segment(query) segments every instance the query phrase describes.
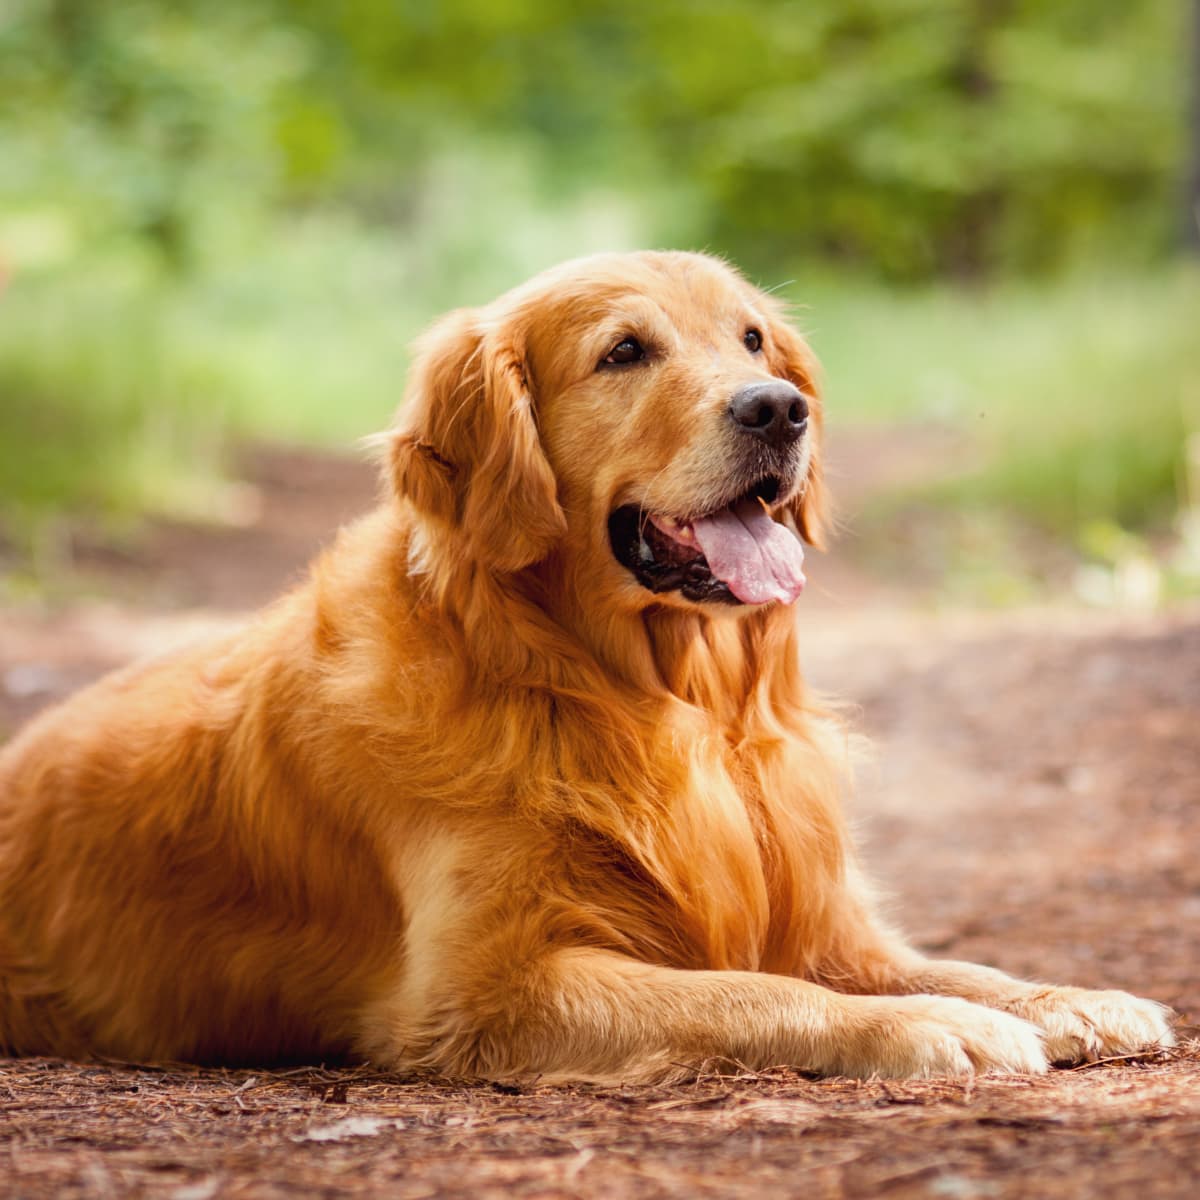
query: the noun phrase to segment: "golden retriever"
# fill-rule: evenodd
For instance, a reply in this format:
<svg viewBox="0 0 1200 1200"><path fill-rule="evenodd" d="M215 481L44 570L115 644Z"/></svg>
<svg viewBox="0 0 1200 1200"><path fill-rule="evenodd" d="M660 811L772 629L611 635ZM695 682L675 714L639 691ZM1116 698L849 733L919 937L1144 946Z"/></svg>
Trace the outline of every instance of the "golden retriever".
<svg viewBox="0 0 1200 1200"><path fill-rule="evenodd" d="M0 1044L7 1052L246 1064L359 1055L394 1068L432 1067L456 1076L609 1081L666 1079L715 1060L861 1077L1044 1071L1049 1062L1121 1054L1170 1043L1167 1009L1122 992L1036 986L982 966L925 959L879 921L855 861L840 806L843 735L801 680L794 601L803 585L801 539L819 545L822 530L821 409L812 354L772 300L716 259L684 252L584 258L545 273L486 307L448 315L421 342L399 426L385 437L386 491L377 509L344 531L303 582L237 635L113 675L33 722L0 756Z"/></svg>

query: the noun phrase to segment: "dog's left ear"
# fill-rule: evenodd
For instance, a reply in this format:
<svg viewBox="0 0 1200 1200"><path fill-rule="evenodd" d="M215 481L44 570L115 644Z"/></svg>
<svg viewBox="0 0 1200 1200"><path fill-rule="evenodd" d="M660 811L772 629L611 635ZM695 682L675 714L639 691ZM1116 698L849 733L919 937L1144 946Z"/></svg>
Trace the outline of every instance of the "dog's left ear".
<svg viewBox="0 0 1200 1200"><path fill-rule="evenodd" d="M809 404L809 436L811 440L810 460L802 492L792 507L799 531L806 541L818 549L824 549L828 516L828 499L823 472L822 438L823 432L823 407L820 386L820 367L815 355L802 337L785 320L777 305L773 305L767 349L772 373L788 380L804 394Z"/></svg>
<svg viewBox="0 0 1200 1200"><path fill-rule="evenodd" d="M405 408L405 426L392 435L390 461L393 488L422 512L454 529L473 556L499 571L515 572L545 557L566 531L566 520L557 498L557 483L540 444L521 334L509 324L489 320L485 312L464 309L438 322L419 345Z"/></svg>

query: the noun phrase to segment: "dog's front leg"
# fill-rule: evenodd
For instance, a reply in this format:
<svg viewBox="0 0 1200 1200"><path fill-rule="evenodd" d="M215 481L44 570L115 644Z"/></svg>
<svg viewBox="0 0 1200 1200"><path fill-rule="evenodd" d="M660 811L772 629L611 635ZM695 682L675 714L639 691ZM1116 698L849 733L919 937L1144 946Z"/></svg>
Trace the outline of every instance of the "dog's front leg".
<svg viewBox="0 0 1200 1200"><path fill-rule="evenodd" d="M1119 990L1097 990L1040 984L1017 979L997 969L973 963L931 959L913 949L875 918L865 893L848 907L831 954L817 975L829 985L848 992L870 994L932 994L958 998L1018 1016L1043 1030L1049 1060L1056 1063L1081 1062L1131 1054L1175 1044L1170 1025L1173 1013L1166 1006Z"/></svg>
<svg viewBox="0 0 1200 1200"><path fill-rule="evenodd" d="M1170 1028L1171 1012L1166 1006L1119 990L1092 990L1076 987L1048 985L1018 980L998 970L972 963L934 960L916 956L902 964L895 990L954 996L1016 1015L1044 1030L1048 1057L1055 1063L1094 1061L1172 1045L1175 1040Z"/></svg>
<svg viewBox="0 0 1200 1200"><path fill-rule="evenodd" d="M465 1038L461 1026L444 1045L455 1055L445 1060L435 1047L425 1061L444 1070L493 1078L536 1075L548 1080L583 1079L605 1082L659 1080L686 1074L707 1062L737 1063L755 1070L781 1064L826 1075L921 1077L989 1071L1042 1072L1047 1064L1038 1031L1021 1019L957 999L934 996L887 997L843 994L795 978L750 972L681 970L652 966L606 950L580 948L557 951L530 966L519 968L489 994L490 1014L459 1011L455 1021L476 1025Z"/></svg>

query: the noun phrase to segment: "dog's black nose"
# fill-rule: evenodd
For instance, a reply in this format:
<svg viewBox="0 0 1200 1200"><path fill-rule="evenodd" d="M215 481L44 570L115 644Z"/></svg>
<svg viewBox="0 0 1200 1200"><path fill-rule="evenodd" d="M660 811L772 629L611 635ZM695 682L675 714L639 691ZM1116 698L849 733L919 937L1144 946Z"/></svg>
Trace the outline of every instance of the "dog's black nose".
<svg viewBox="0 0 1200 1200"><path fill-rule="evenodd" d="M777 449L782 449L794 442L805 432L809 410L807 400L799 390L785 380L772 380L746 386L735 394L729 406L730 415L739 427Z"/></svg>

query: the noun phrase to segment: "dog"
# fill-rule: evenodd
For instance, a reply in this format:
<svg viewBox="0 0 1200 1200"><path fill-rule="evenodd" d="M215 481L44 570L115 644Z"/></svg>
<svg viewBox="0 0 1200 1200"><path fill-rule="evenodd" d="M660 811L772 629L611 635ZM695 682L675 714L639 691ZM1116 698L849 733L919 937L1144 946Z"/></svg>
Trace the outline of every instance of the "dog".
<svg viewBox="0 0 1200 1200"><path fill-rule="evenodd" d="M399 424L380 439L384 486L378 508L342 532L301 583L239 633L116 673L34 720L0 755L0 1047L9 1053L248 1065L352 1057L459 1077L609 1082L677 1079L708 1064L781 1065L829 1076L927 1077L993 1071L1026 1072L1171 1044L1169 1010L1123 992L1040 986L979 965L926 959L879 919L842 814L845 735L838 719L806 689L797 655L804 543L820 546L826 521L817 362L776 301L711 256L666 252L590 257L549 270L485 307L447 315L419 343Z"/></svg>

